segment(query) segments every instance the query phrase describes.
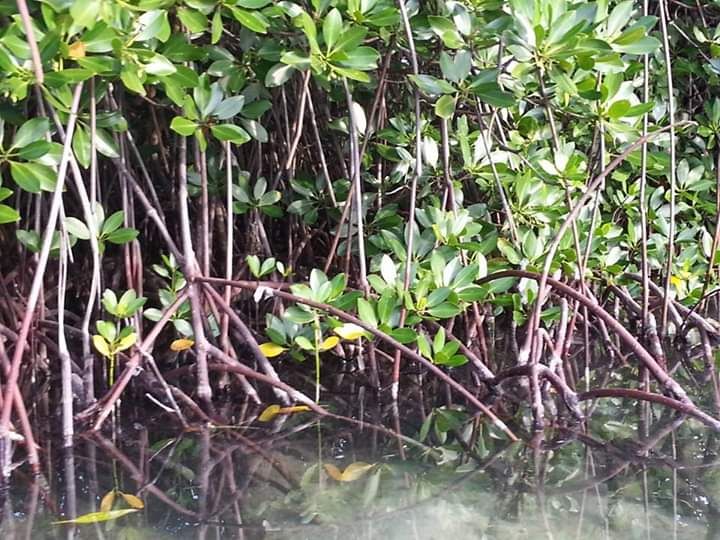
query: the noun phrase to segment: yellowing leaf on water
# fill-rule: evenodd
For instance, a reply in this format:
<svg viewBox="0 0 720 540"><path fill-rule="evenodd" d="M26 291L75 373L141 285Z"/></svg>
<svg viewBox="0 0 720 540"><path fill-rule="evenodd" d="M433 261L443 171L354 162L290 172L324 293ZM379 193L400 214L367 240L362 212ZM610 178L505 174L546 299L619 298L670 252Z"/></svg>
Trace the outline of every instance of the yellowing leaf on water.
<svg viewBox="0 0 720 540"><path fill-rule="evenodd" d="M319 351L324 352L333 348L339 343L340 339L336 336L332 336L327 338L320 344Z"/></svg>
<svg viewBox="0 0 720 540"><path fill-rule="evenodd" d="M271 342L267 342L259 345L260 350L265 357L270 358L276 357L288 349L281 346Z"/></svg>
<svg viewBox="0 0 720 540"><path fill-rule="evenodd" d="M284 407L279 410L279 414L290 414L300 412L305 412L310 411L310 407L306 405L299 405L295 406Z"/></svg>
<svg viewBox="0 0 720 540"><path fill-rule="evenodd" d="M337 481L341 481L342 477L342 472L336 466L332 464L327 463L324 464L324 468L330 477Z"/></svg>
<svg viewBox="0 0 720 540"><path fill-rule="evenodd" d="M94 346L99 353L107 358L111 358L112 355L110 351L110 347L107 341L100 335L93 335L92 340Z"/></svg>
<svg viewBox="0 0 720 540"><path fill-rule="evenodd" d="M259 422L268 422L273 420L278 414L292 414L294 413L310 411L310 407L303 405L290 406L286 407L280 407L277 403L269 406L262 412L258 418Z"/></svg>
<svg viewBox="0 0 720 540"><path fill-rule="evenodd" d="M354 462L347 466L344 471L341 472L334 464L324 464L324 468L329 476L337 481L346 482L356 481L366 474L374 465L363 462Z"/></svg>
<svg viewBox="0 0 720 540"><path fill-rule="evenodd" d="M122 497L129 506L134 509L144 509L144 502L138 497L132 494L120 493Z"/></svg>
<svg viewBox="0 0 720 540"><path fill-rule="evenodd" d="M363 328L358 325L352 323L348 323L334 329L333 331L343 339L350 340L354 340L364 336L366 332Z"/></svg>
<svg viewBox="0 0 720 540"><path fill-rule="evenodd" d="M185 338L181 338L173 341L170 345L171 351L178 352L184 351L190 349L194 345L194 341L190 339Z"/></svg>
<svg viewBox="0 0 720 540"><path fill-rule="evenodd" d="M348 465L342 474L342 481L349 482L354 481L360 478L371 469L374 465L363 462L355 462Z"/></svg>
<svg viewBox="0 0 720 540"><path fill-rule="evenodd" d="M86 49L85 44L81 41L76 41L68 47L68 56L73 59L82 58L86 56Z"/></svg>
<svg viewBox="0 0 720 540"><path fill-rule="evenodd" d="M82 515L74 519L58 521L53 522L53 524L90 524L113 520L138 511L138 509L131 508L127 509L95 512Z"/></svg>
<svg viewBox="0 0 720 540"><path fill-rule="evenodd" d="M269 422L273 420L281 411L281 406L274 404L267 407L260 415L258 419L261 422Z"/></svg>
<svg viewBox="0 0 720 540"><path fill-rule="evenodd" d="M99 508L100 512L107 512L111 510L114 503L116 494L115 490L112 490L105 494L101 500L100 506Z"/></svg>

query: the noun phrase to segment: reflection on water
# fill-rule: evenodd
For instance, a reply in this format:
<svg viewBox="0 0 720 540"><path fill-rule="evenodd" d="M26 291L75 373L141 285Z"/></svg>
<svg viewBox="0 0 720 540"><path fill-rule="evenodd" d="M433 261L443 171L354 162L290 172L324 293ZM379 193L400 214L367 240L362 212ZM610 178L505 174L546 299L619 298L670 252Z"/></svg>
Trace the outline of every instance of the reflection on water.
<svg viewBox="0 0 720 540"><path fill-rule="evenodd" d="M162 432L163 419L131 425L111 438L95 435L79 437L72 452L45 443L45 477L34 481L19 466L8 489L2 493L0 539L64 538L137 539L165 538L328 539L603 538L621 539L714 538L720 536L720 518L715 500L720 482L716 436L697 423L660 410L640 412L634 403L600 400L586 429L579 425L559 426L513 445L480 421L455 408L443 408L403 424L404 433L424 443L401 442L369 427L350 426L301 413L278 418L269 426L247 416L235 426L193 431L171 436ZM53 523L100 510L108 511L129 510L128 515L110 521L73 526ZM144 501L144 508L132 511L134 494ZM393 413L377 410L374 419Z"/></svg>

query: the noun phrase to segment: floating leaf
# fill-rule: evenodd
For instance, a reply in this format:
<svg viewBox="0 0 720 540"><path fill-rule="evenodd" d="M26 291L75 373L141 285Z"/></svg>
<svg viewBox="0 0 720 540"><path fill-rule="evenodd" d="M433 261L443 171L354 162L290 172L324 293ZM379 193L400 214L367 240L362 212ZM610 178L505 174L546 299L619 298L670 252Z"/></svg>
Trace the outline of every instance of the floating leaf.
<svg viewBox="0 0 720 540"><path fill-rule="evenodd" d="M271 422L278 414L292 414L300 412L307 412L311 410L307 405L299 405L284 407L280 407L277 403L269 406L262 412L258 418L259 422Z"/></svg>
<svg viewBox="0 0 720 540"><path fill-rule="evenodd" d="M371 469L374 465L363 462L354 462L347 466L342 475L342 481L348 482L356 480L360 478Z"/></svg>
<svg viewBox="0 0 720 540"><path fill-rule="evenodd" d="M259 422L269 422L273 420L279 413L280 415L281 408L278 404L274 404L269 406L262 412L258 418Z"/></svg>
<svg viewBox="0 0 720 540"><path fill-rule="evenodd" d="M116 495L116 491L113 489L103 496L101 500L100 507L99 506L100 512L107 512L111 511L115 500Z"/></svg>
<svg viewBox="0 0 720 540"><path fill-rule="evenodd" d="M53 522L54 525L63 524L92 524L107 521L114 520L129 514L137 512L139 509L131 508L129 509L124 509L108 511L103 512L103 511L85 514L74 519L58 521Z"/></svg>
<svg viewBox="0 0 720 540"><path fill-rule="evenodd" d="M122 497L129 506L134 509L144 509L144 502L138 497L136 495L124 493L119 493Z"/></svg>
<svg viewBox="0 0 720 540"><path fill-rule="evenodd" d="M268 358L272 358L278 356L287 350L287 349L281 346L271 342L267 342L258 346L263 355Z"/></svg>
<svg viewBox="0 0 720 540"><path fill-rule="evenodd" d="M374 465L363 462L354 462L347 466L344 471L341 472L334 464L324 464L324 468L329 476L337 481L344 482L350 482L358 480L368 472Z"/></svg>
<svg viewBox="0 0 720 540"><path fill-rule="evenodd" d="M311 410L309 406L305 405L298 405L294 406L284 407L279 410L279 414L291 414L299 412L307 412Z"/></svg>
<svg viewBox="0 0 720 540"><path fill-rule="evenodd" d="M185 338L181 338L173 341L170 345L171 351L178 352L184 351L190 349L194 344L194 340Z"/></svg>
<svg viewBox="0 0 720 540"><path fill-rule="evenodd" d="M338 467L332 464L328 463L324 464L324 468L330 477L337 481L341 481L342 476L342 472L338 468Z"/></svg>

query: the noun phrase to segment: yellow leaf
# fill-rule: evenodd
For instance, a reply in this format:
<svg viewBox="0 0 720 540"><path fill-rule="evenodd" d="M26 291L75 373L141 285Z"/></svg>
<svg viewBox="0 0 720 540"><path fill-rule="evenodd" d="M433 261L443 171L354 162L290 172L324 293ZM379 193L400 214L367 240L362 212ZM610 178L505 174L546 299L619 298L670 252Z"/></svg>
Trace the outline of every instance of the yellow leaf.
<svg viewBox="0 0 720 540"><path fill-rule="evenodd" d="M332 464L327 463L324 464L324 468L329 476L337 481L341 481L342 477L342 473L336 466Z"/></svg>
<svg viewBox="0 0 720 540"><path fill-rule="evenodd" d="M53 524L90 524L112 520L117 519L124 516L139 511L136 509L131 508L129 509L125 509L102 512L95 512L82 515L74 519L53 522Z"/></svg>
<svg viewBox="0 0 720 540"><path fill-rule="evenodd" d="M341 481L347 482L351 482L357 480L367 473L374 465L363 462L354 462L347 466L343 472L341 477Z"/></svg>
<svg viewBox="0 0 720 540"><path fill-rule="evenodd" d="M350 340L354 340L364 336L366 331L358 325L352 323L348 323L334 329L333 331L343 339Z"/></svg>
<svg viewBox="0 0 720 540"><path fill-rule="evenodd" d="M99 353L107 358L111 358L112 356L108 342L100 335L93 335L92 339L94 347L96 348Z"/></svg>
<svg viewBox="0 0 720 540"><path fill-rule="evenodd" d="M131 333L119 340L115 348L115 351L118 352L126 350L133 346L137 340L137 333L131 331Z"/></svg>
<svg viewBox="0 0 720 540"><path fill-rule="evenodd" d="M111 510L114 503L115 498L116 494L115 490L112 490L105 494L101 500L100 507L99 506L100 512L107 512Z"/></svg>
<svg viewBox="0 0 720 540"><path fill-rule="evenodd" d="M333 348L339 343L340 339L336 336L332 336L327 338L321 343L319 348L320 352L324 352Z"/></svg>
<svg viewBox="0 0 720 540"><path fill-rule="evenodd" d="M271 422L280 412L281 408L278 404L274 404L267 407L260 415L258 419L261 422Z"/></svg>
<svg viewBox="0 0 720 540"><path fill-rule="evenodd" d="M275 357L287 350L287 349L280 346L276 344L271 342L267 342L259 345L260 350L265 357L270 358Z"/></svg>
<svg viewBox="0 0 720 540"><path fill-rule="evenodd" d="M86 49L85 44L81 41L76 41L70 45L68 49L68 56L73 59L82 58L86 56Z"/></svg>
<svg viewBox="0 0 720 540"><path fill-rule="evenodd" d="M144 509L144 502L138 497L132 494L120 493L120 494L128 505L132 508L137 509Z"/></svg>
<svg viewBox="0 0 720 540"><path fill-rule="evenodd" d="M170 349L175 352L179 352L184 351L191 348L194 344L194 340L184 338L180 338L173 341L170 345Z"/></svg>
<svg viewBox="0 0 720 540"><path fill-rule="evenodd" d="M303 412L310 411L310 407L309 407L305 405L298 405L296 406L284 407L279 410L278 413L283 414L290 414L299 412Z"/></svg>
<svg viewBox="0 0 720 540"><path fill-rule="evenodd" d="M368 472L375 465L362 462L354 462L347 466L344 471L341 472L334 464L324 464L324 467L328 475L335 480L341 482L350 482L358 480Z"/></svg>
<svg viewBox="0 0 720 540"><path fill-rule="evenodd" d="M682 285L683 284L681 278L677 276L671 276L670 280L673 285L677 288L679 289Z"/></svg>

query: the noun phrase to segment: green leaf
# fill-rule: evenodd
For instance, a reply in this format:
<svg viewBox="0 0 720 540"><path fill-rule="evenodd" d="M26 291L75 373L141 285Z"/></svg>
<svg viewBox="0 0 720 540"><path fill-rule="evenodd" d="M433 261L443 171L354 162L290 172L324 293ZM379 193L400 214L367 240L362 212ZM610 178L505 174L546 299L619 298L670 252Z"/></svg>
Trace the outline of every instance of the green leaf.
<svg viewBox="0 0 720 540"><path fill-rule="evenodd" d="M180 20L191 33L196 33L203 32L207 27L208 21L206 16L201 12L183 7L180 7L177 11L177 15Z"/></svg>
<svg viewBox="0 0 720 540"><path fill-rule="evenodd" d="M292 322L300 325L309 323L313 321L314 317L313 313L297 306L290 306L285 312L283 317Z"/></svg>
<svg viewBox="0 0 720 540"><path fill-rule="evenodd" d="M84 222L74 217L65 217L64 224L69 233L78 238L84 240L89 240L90 236L90 232Z"/></svg>
<svg viewBox="0 0 720 540"><path fill-rule="evenodd" d="M280 63L278 63L268 70L264 80L266 87L275 87L283 85L284 83L288 81L296 70L293 66Z"/></svg>
<svg viewBox="0 0 720 540"><path fill-rule="evenodd" d="M437 16L428 16L428 21L430 24L432 29L442 40L445 46L456 49L462 47L464 43L462 38L453 22L446 18Z"/></svg>
<svg viewBox="0 0 720 540"><path fill-rule="evenodd" d="M456 105L456 97L449 95L442 95L437 101L435 105L435 111L436 115L448 121L454 114L455 109Z"/></svg>
<svg viewBox="0 0 720 540"><path fill-rule="evenodd" d="M0 224L13 223L19 221L20 217L19 213L14 209L4 204L0 204Z"/></svg>
<svg viewBox="0 0 720 540"><path fill-rule="evenodd" d="M455 355L448 357L444 355L435 358L435 363L439 365L443 365L447 367L459 367L467 363L468 363L468 359L463 355Z"/></svg>
<svg viewBox="0 0 720 540"><path fill-rule="evenodd" d="M236 20L242 25L252 31L257 33L264 34L266 33L269 26L269 23L265 17L258 12L253 12L233 6L229 6L231 12Z"/></svg>
<svg viewBox="0 0 720 540"><path fill-rule="evenodd" d="M91 143L89 135L82 125L77 125L73 137L72 146L77 160L82 167L88 168L91 161Z"/></svg>
<svg viewBox="0 0 720 540"><path fill-rule="evenodd" d="M423 357L427 358L432 358L432 351L429 343L427 337L421 333L417 335L417 340L418 350Z"/></svg>
<svg viewBox="0 0 720 540"><path fill-rule="evenodd" d="M51 143L45 140L38 140L29 144L18 150L17 155L19 158L30 161L37 160L47 154L53 147ZM76 127L80 129L80 126Z"/></svg>
<svg viewBox="0 0 720 540"><path fill-rule="evenodd" d="M360 82L366 83L370 82L370 77L366 74L360 70L340 67L336 66L332 66L332 69L338 76L353 80Z"/></svg>
<svg viewBox="0 0 720 540"><path fill-rule="evenodd" d="M222 36L223 28L223 24L222 19L221 10L219 7L215 12L212 19L211 28L211 44L217 44Z"/></svg>
<svg viewBox="0 0 720 540"><path fill-rule="evenodd" d="M487 296L488 291L484 287L476 286L471 286L461 290L457 294L459 299L466 302L473 302L480 301L484 300Z"/></svg>
<svg viewBox="0 0 720 540"><path fill-rule="evenodd" d="M289 65L294 67L299 70L304 70L308 69L311 65L311 58L303 52L291 50L282 54L280 58L281 63Z"/></svg>
<svg viewBox="0 0 720 540"><path fill-rule="evenodd" d="M121 245L129 242L135 239L139 235L139 231L135 229L131 228L120 228L113 232L108 235L105 239L109 242L114 244Z"/></svg>
<svg viewBox="0 0 720 540"><path fill-rule="evenodd" d="M141 42L150 40L156 38L162 42L167 41L171 34L171 30L168 18L168 14L167 10L157 9L144 12L136 21L137 33L135 37L135 41Z"/></svg>
<svg viewBox="0 0 720 540"><path fill-rule="evenodd" d="M146 93L142 82L138 75L137 66L132 64L125 64L121 71L120 78L127 89L144 96Z"/></svg>
<svg viewBox="0 0 720 540"><path fill-rule="evenodd" d="M445 94L454 94L456 90L455 87L446 81L429 75L420 74L422 75L410 75L409 79L416 84L421 91L430 96L433 96Z"/></svg>
<svg viewBox="0 0 720 540"><path fill-rule="evenodd" d="M294 24L302 29L309 43L310 49L313 53L320 53L317 41L317 30L314 21L307 13L303 11L292 20Z"/></svg>
<svg viewBox="0 0 720 540"><path fill-rule="evenodd" d="M360 47L367 33L367 28L360 26L353 26L343 30L340 35L335 44L336 51L341 51L349 55L355 50Z"/></svg>
<svg viewBox="0 0 720 540"><path fill-rule="evenodd" d="M34 118L25 122L17 131L13 139L11 148L22 148L43 138L49 129L49 122L47 118Z"/></svg>
<svg viewBox="0 0 720 540"><path fill-rule="evenodd" d="M245 102L245 96L239 95L224 99L214 110L213 114L217 119L224 120L231 118L239 114L243 107Z"/></svg>
<svg viewBox="0 0 720 540"><path fill-rule="evenodd" d="M453 304L448 302L444 302L435 307L428 309L428 312L431 316L443 319L453 317L458 315L461 313L461 309L457 306Z"/></svg>
<svg viewBox="0 0 720 540"><path fill-rule="evenodd" d="M164 56L156 53L144 67L146 73L157 76L166 76L174 74L176 71L176 67Z"/></svg>
<svg viewBox="0 0 720 540"><path fill-rule="evenodd" d="M626 113L630 110L631 105L629 101L624 99L616 101L611 105L607 111L607 115L612 119L618 119L624 117Z"/></svg>
<svg viewBox="0 0 720 540"><path fill-rule="evenodd" d="M42 165L31 163L10 162L11 175L13 179L20 188L31 193L39 193L41 190L40 178L38 172L38 168L43 167Z"/></svg>
<svg viewBox="0 0 720 540"><path fill-rule="evenodd" d="M398 328L390 331L390 336L402 344L406 344L414 342L417 338L417 334L412 329L408 328Z"/></svg>
<svg viewBox="0 0 720 540"><path fill-rule="evenodd" d="M108 218L104 220L100 233L103 237L113 232L119 228L123 224L124 220L124 211L120 210L113 213Z"/></svg>
<svg viewBox="0 0 720 540"><path fill-rule="evenodd" d="M513 95L502 91L497 83L493 82L494 83L472 84L471 88L474 94L478 96L483 101L495 107L509 107L516 104L516 100Z"/></svg>
<svg viewBox="0 0 720 540"><path fill-rule="evenodd" d="M623 53L640 55L647 54L651 54L657 50L660 46L660 41L653 37L647 36L631 41L626 37L624 39L625 33L612 44L614 49Z"/></svg>
<svg viewBox="0 0 720 540"><path fill-rule="evenodd" d="M339 63L344 67L364 71L368 71L377 69L379 57L378 51L371 47L361 46L347 52L345 57Z"/></svg>
<svg viewBox="0 0 720 540"><path fill-rule="evenodd" d="M258 277L260 276L260 263L259 258L255 255L249 255L246 257L246 261L251 272L253 276Z"/></svg>
<svg viewBox="0 0 720 540"><path fill-rule="evenodd" d="M243 126L248 133L256 140L262 143L266 143L269 139L269 135L265 129L261 124L254 120L248 120L241 117L240 121Z"/></svg>
<svg viewBox="0 0 720 540"><path fill-rule="evenodd" d="M98 128L96 131L96 145L98 153L110 158L118 158L119 156L118 148L114 139L105 129Z"/></svg>
<svg viewBox="0 0 720 540"><path fill-rule="evenodd" d="M96 322L96 328L98 332L108 343L112 343L116 339L117 335L117 330L115 324L109 321L100 320Z"/></svg>
<svg viewBox="0 0 720 540"><path fill-rule="evenodd" d="M127 335L121 338L118 342L115 347L115 352L121 352L126 350L133 346L137 340L137 333L132 332Z"/></svg>
<svg viewBox="0 0 720 540"><path fill-rule="evenodd" d="M262 8L266 6L272 2L272 0L237 0L236 5L246 8L251 9L258 9Z"/></svg>
<svg viewBox="0 0 720 540"><path fill-rule="evenodd" d="M70 13L73 23L78 26L92 28L97 21L101 5L101 0L75 0L70 8Z"/></svg>
<svg viewBox="0 0 720 540"><path fill-rule="evenodd" d="M325 17L323 23L323 38L325 42L326 49L329 55L333 50L333 48L340 36L342 31L342 18L338 9L334 7Z"/></svg>
<svg viewBox="0 0 720 540"><path fill-rule="evenodd" d="M229 141L235 144L240 145L247 142L252 138L242 127L231 124L223 124L221 125L217 125L211 126L211 132L216 138L222 141Z"/></svg>
<svg viewBox="0 0 720 540"><path fill-rule="evenodd" d="M170 129L183 136L189 136L193 134L197 128L198 124L184 117L177 116L172 119L170 126Z"/></svg>
<svg viewBox="0 0 720 540"><path fill-rule="evenodd" d="M358 314L361 320L371 326L376 327L378 326L378 323L373 305L367 300L363 298L358 298L357 302L357 306Z"/></svg>
<svg viewBox="0 0 720 540"><path fill-rule="evenodd" d="M440 327L436 333L433 339L432 347L435 354L439 353L445 345L446 339L446 335L444 327Z"/></svg>

